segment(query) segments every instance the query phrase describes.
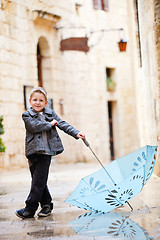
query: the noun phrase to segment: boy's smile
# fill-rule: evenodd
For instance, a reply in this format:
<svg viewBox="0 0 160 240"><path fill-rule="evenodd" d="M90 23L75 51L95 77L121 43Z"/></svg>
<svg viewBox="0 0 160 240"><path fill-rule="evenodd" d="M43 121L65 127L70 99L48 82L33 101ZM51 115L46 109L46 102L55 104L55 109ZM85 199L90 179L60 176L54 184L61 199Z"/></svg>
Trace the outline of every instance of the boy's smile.
<svg viewBox="0 0 160 240"><path fill-rule="evenodd" d="M46 101L45 97L42 93L36 92L32 95L32 97L33 98L29 99L30 104L34 111L38 113L42 112L42 111L46 105L47 105L48 101Z"/></svg>

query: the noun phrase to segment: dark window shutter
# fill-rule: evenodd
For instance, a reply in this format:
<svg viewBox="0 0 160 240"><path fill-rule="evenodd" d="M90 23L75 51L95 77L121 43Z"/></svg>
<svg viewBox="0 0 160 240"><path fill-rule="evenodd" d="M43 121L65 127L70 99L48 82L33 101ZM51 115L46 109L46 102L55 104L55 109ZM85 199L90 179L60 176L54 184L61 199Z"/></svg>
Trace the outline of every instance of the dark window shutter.
<svg viewBox="0 0 160 240"><path fill-rule="evenodd" d="M102 10L108 11L109 9L109 7L108 0L101 0L102 4Z"/></svg>
<svg viewBox="0 0 160 240"><path fill-rule="evenodd" d="M101 6L101 0L93 0L93 3L94 9L102 9Z"/></svg>

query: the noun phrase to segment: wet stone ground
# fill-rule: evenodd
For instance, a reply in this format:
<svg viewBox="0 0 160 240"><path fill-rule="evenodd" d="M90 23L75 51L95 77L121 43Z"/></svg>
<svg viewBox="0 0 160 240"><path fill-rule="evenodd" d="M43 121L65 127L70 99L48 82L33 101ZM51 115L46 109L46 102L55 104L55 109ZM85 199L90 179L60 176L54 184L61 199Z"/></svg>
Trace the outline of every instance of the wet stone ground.
<svg viewBox="0 0 160 240"><path fill-rule="evenodd" d="M135 210L132 213L128 205L118 208L110 213L100 214L90 213L84 210L79 209L64 202L64 201L74 189L82 177L92 173L100 168L98 164L70 164L66 165L60 164L55 164L53 161L50 171L48 184L53 198L54 208L52 215L45 218L40 218L35 214L35 218L27 219L20 219L15 214L15 210L24 207L24 203L29 191L31 178L27 167L20 170L4 171L0 171L0 240L29 240L40 239L44 240L55 239L84 239L102 239L109 240L116 239L118 240L123 239L138 240L149 239L160 240L160 179L153 175L140 194L129 202Z"/></svg>

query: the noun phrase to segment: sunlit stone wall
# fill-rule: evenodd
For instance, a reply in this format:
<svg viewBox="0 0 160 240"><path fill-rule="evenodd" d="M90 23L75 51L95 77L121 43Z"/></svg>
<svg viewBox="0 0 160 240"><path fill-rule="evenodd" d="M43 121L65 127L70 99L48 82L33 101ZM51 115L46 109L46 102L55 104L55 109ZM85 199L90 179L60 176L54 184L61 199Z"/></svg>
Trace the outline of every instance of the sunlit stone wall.
<svg viewBox="0 0 160 240"><path fill-rule="evenodd" d="M84 131L92 147L104 164L110 163L109 123L107 103L112 100L113 106L113 132L115 157L119 157L128 153L149 142L151 138L154 143L154 137L150 138L152 128L155 137L156 131L155 122L152 122L154 110L147 99L148 91L142 86L146 86L145 77L142 78L141 70L138 65L137 48L135 32L135 22L134 1L128 1L124 0L120 1L109 1L109 7L108 11L94 10L92 0L74 0L46 1L42 0L32 1L7 1L0 10L0 114L4 116L4 123L5 133L2 137L6 147L6 153L0 155L0 166L7 168L15 166L24 166L27 162L24 156L24 142L25 134L24 125L20 115L25 111L24 104L24 97L23 86L38 86L37 61L37 45L39 42L42 58L42 74L43 86L47 90L49 98L53 99L53 105L55 110L59 116L80 130ZM56 158L56 161L65 163L74 162L90 162L96 161L94 157L87 147L79 140L77 141L64 133L60 132L65 149L64 153ZM90 49L87 53L80 51L60 51L60 40L72 37L87 37L89 38L88 44ZM116 89L112 92L106 91L106 68L113 69L113 77L116 83ZM126 38L128 43L126 52L119 52L117 43L121 37ZM152 89L152 103L157 106L157 94L154 98L154 91L151 82L155 75L151 73L152 78L147 77L148 87ZM106 32L96 32L91 34L92 30L96 31L106 28ZM124 28L123 37L117 29ZM150 109L153 114L147 118ZM37 12L43 13L38 17ZM150 38L148 43L150 46ZM145 55L145 47L143 52Z"/></svg>

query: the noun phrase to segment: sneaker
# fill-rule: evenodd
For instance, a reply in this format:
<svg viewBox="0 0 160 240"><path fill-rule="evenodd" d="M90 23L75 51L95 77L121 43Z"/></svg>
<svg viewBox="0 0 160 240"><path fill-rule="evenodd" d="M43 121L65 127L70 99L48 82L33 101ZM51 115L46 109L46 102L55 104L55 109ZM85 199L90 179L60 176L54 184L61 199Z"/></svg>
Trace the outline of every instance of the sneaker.
<svg viewBox="0 0 160 240"><path fill-rule="evenodd" d="M17 216L23 219L26 218L30 218L34 217L34 214L36 213L30 212L29 212L24 208L17 210L15 213Z"/></svg>
<svg viewBox="0 0 160 240"><path fill-rule="evenodd" d="M41 210L38 214L39 217L45 217L51 215L51 213L52 209L51 209L50 205L44 205Z"/></svg>

